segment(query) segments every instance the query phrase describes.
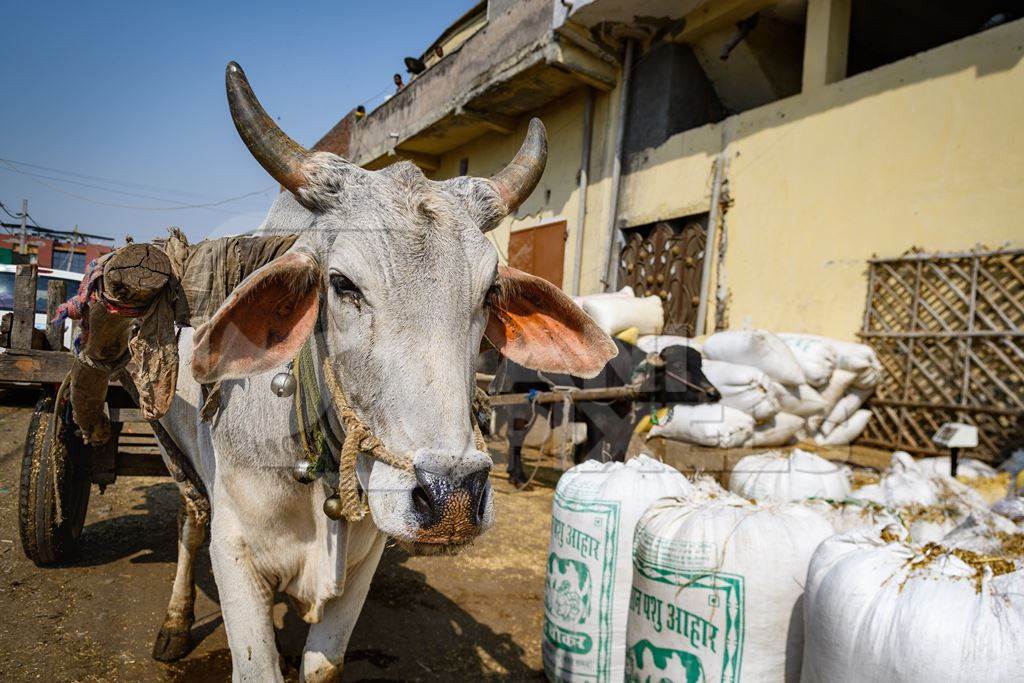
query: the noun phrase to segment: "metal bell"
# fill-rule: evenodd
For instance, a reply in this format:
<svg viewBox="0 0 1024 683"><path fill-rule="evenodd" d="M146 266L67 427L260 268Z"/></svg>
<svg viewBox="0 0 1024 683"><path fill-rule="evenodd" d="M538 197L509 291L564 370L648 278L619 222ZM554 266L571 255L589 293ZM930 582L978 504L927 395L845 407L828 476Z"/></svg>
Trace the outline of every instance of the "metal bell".
<svg viewBox="0 0 1024 683"><path fill-rule="evenodd" d="M323 506L324 515L333 520L340 520L343 516L343 505L339 496L336 494L325 499Z"/></svg>
<svg viewBox="0 0 1024 683"><path fill-rule="evenodd" d="M312 469L312 464L308 461L304 459L295 462L290 470L294 480L299 483L308 484L316 480L318 476Z"/></svg>
<svg viewBox="0 0 1024 683"><path fill-rule="evenodd" d="M291 372L280 372L272 378L271 388L273 393L277 396L283 398L290 397L295 393L296 387L296 382L295 378Z"/></svg>

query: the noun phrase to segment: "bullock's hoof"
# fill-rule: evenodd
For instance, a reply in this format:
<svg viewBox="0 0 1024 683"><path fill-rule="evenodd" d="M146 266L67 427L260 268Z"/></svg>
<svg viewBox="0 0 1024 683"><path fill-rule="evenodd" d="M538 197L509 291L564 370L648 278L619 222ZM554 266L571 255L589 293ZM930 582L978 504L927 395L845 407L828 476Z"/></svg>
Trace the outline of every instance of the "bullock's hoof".
<svg viewBox="0 0 1024 683"><path fill-rule="evenodd" d="M163 662L170 662L179 660L189 653L193 647L190 628L172 628L165 624L158 634L153 647L152 656L155 660Z"/></svg>

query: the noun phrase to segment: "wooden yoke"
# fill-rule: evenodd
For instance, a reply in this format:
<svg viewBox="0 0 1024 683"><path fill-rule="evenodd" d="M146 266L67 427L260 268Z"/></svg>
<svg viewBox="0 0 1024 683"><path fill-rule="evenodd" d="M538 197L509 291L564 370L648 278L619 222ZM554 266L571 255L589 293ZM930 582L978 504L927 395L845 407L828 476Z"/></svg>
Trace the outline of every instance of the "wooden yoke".
<svg viewBox="0 0 1024 683"><path fill-rule="evenodd" d="M131 244L112 253L103 265L103 286L96 301L90 303L86 313L88 333L71 369L71 400L74 417L87 444L97 445L106 443L111 435L109 422L103 411L110 377L128 362L130 333L135 318L145 314L158 295L164 291L172 275L170 262L165 252L150 244Z"/></svg>

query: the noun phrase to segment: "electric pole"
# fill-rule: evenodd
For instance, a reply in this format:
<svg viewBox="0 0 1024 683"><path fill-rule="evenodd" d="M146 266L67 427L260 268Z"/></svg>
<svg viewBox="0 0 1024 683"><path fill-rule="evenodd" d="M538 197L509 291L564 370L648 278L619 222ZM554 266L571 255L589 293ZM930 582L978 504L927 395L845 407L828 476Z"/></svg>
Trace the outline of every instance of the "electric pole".
<svg viewBox="0 0 1024 683"><path fill-rule="evenodd" d="M22 200L21 221L19 244L19 253L23 254L27 254L27 230L28 202L27 198Z"/></svg>

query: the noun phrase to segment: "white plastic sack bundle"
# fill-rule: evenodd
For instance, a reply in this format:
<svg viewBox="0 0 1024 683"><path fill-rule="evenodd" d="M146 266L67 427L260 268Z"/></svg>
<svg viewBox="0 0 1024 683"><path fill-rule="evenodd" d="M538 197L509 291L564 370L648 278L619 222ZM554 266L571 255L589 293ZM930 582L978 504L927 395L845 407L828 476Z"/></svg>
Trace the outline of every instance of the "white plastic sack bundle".
<svg viewBox="0 0 1024 683"><path fill-rule="evenodd" d="M707 501L665 500L653 505L638 525L634 553L634 568L627 634L626 681L799 681L802 645L802 612L799 602L809 560L818 544L833 533L830 525L817 514L796 504L755 505L731 495Z"/></svg>
<svg viewBox="0 0 1024 683"><path fill-rule="evenodd" d="M993 512L1002 516L1018 524L1024 525L1024 497L1020 496L1008 496L992 504L991 508Z"/></svg>
<svg viewBox="0 0 1024 683"><path fill-rule="evenodd" d="M890 466L878 484L867 485L853 491L849 497L870 501L893 508L911 505L931 506L938 503L938 497L931 479L919 467L911 455L903 451L896 451L890 461Z"/></svg>
<svg viewBox="0 0 1024 683"><path fill-rule="evenodd" d="M797 334L790 334L789 337L816 340L827 344L834 349L837 369L841 369L854 373L855 377L854 384L859 388L867 388L875 386L881 378L882 367L875 352L871 347L864 344L839 340L815 335Z"/></svg>
<svg viewBox="0 0 1024 683"><path fill-rule="evenodd" d="M808 500L804 504L819 514L831 524L835 533L844 533L856 529L896 523L901 523L900 519L896 513L888 508L874 503L849 498L841 501L820 499Z"/></svg>
<svg viewBox="0 0 1024 683"><path fill-rule="evenodd" d="M635 326L641 335L657 335L662 331L664 320L662 301L658 296L653 295L646 297L623 297L615 296L604 298L585 298L581 306L584 310L605 333L613 335Z"/></svg>
<svg viewBox="0 0 1024 683"><path fill-rule="evenodd" d="M764 330L736 331L719 332L709 336L704 343L703 354L706 358L755 367L763 371L771 378L784 384L795 385L804 384L806 380L799 364L787 345L775 335Z"/></svg>
<svg viewBox="0 0 1024 683"><path fill-rule="evenodd" d="M693 338L673 335L645 335L638 338L637 346L646 353L657 353L670 346L687 346L696 350L700 353L702 349L702 343Z"/></svg>
<svg viewBox="0 0 1024 683"><path fill-rule="evenodd" d="M755 367L705 359L702 363L702 372L721 395L721 404L748 414L757 422L767 420L780 411L780 404L771 388L770 380L764 372Z"/></svg>
<svg viewBox="0 0 1024 683"><path fill-rule="evenodd" d="M1024 539L1024 529L1020 529L1009 519L1001 515L990 512L977 512L972 514L962 523L941 539L941 543L944 547L964 549L987 555L1001 555L1008 541L1014 541L1008 536L1017 535Z"/></svg>
<svg viewBox="0 0 1024 683"><path fill-rule="evenodd" d="M847 470L813 453L797 449L788 454L775 451L745 456L734 466L729 479L729 490L748 499L771 502L801 501L808 498L817 497L838 500L846 499L851 490L849 474Z"/></svg>
<svg viewBox="0 0 1024 683"><path fill-rule="evenodd" d="M804 418L784 412L779 412L768 420L760 424L755 425L754 432L748 441L744 443L744 447L756 448L761 447L774 447L787 445L794 441L796 435L804 425Z"/></svg>
<svg viewBox="0 0 1024 683"><path fill-rule="evenodd" d="M833 346L827 342L823 340L800 335L782 333L777 336L783 340L793 353L805 376L807 383L815 387L823 387L828 383L837 365L837 355Z"/></svg>
<svg viewBox="0 0 1024 683"><path fill-rule="evenodd" d="M982 461L972 458L962 458L958 460L957 476L969 479L980 477L992 477L997 475L997 470ZM922 458L916 461L917 465L922 472L928 475L938 474L949 475L951 462L949 456L938 456Z"/></svg>
<svg viewBox="0 0 1024 683"><path fill-rule="evenodd" d="M773 394L778 400L782 411L803 417L809 417L823 413L825 406L825 401L815 389L808 384L794 385L784 385L774 380L771 384Z"/></svg>
<svg viewBox="0 0 1024 683"><path fill-rule="evenodd" d="M817 445L826 447L848 445L853 441L864 431L872 414L870 410L862 409L855 412L845 421L834 427L828 435L820 434L814 438Z"/></svg>
<svg viewBox="0 0 1024 683"><path fill-rule="evenodd" d="M624 463L587 461L567 471L558 482L552 509L552 524L545 587L542 651L545 670L550 680L622 681L623 676L624 643L631 575L630 559L634 530L638 519L652 502L665 496L683 496L693 491L693 486L676 470L642 454Z"/></svg>
<svg viewBox="0 0 1024 683"><path fill-rule="evenodd" d="M820 392L820 396L824 403L823 411L826 415L852 386L856 378L856 374L850 371L837 368L826 386Z"/></svg>
<svg viewBox="0 0 1024 683"><path fill-rule="evenodd" d="M1019 559L994 563L958 550L959 556L935 546L924 547L895 540L898 527L887 527L882 535L877 529L834 536L820 544L809 566L804 606L806 643L804 648L803 680L809 683L859 683L863 681L897 681L901 683L929 683L947 681L988 683L1019 680L1024 667L1024 577Z"/></svg>
<svg viewBox="0 0 1024 683"><path fill-rule="evenodd" d="M582 296L572 297L574 302L583 309L585 301L592 301L605 300L611 298L635 298L634 289L630 286L626 286L615 292L601 292Z"/></svg>
<svg viewBox="0 0 1024 683"><path fill-rule="evenodd" d="M874 389L853 389L841 398L830 411L820 427L821 434L827 436L839 425L849 420L861 407Z"/></svg>
<svg viewBox="0 0 1024 683"><path fill-rule="evenodd" d="M739 447L752 436L754 429L754 419L745 413L718 403L695 405L676 405L672 407L664 423L653 426L649 433L649 438L658 436L709 447L730 448Z"/></svg>

